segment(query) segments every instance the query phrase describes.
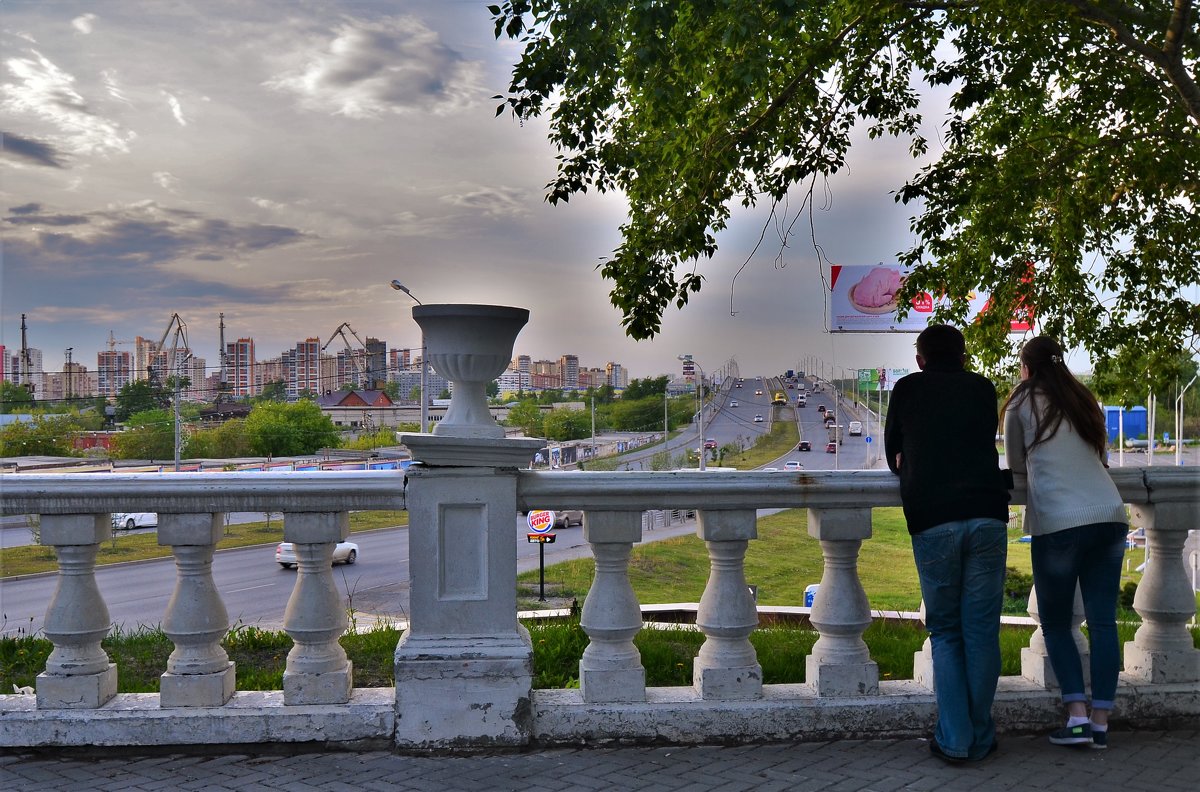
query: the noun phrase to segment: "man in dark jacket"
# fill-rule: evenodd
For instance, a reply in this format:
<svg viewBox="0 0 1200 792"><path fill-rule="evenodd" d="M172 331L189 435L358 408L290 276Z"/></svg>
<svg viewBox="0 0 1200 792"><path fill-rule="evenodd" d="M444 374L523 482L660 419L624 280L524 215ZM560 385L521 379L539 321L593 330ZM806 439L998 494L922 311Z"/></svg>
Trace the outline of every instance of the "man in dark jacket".
<svg viewBox="0 0 1200 792"><path fill-rule="evenodd" d="M902 504L913 545L932 647L938 716L931 752L949 762L981 760L996 750L995 727L991 711L1000 671L999 627L1006 559L1008 490L994 443L999 419L995 386L987 379L964 369L965 343L960 331L948 325L931 325L918 336L916 360L920 371L900 379L894 386L885 427L885 454L890 468L900 476Z"/></svg>

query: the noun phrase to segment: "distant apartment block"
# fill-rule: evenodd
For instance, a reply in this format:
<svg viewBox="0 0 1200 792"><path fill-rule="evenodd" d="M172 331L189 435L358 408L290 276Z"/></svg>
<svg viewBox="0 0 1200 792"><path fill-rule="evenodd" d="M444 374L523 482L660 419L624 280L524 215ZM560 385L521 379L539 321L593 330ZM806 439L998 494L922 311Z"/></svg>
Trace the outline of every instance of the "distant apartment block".
<svg viewBox="0 0 1200 792"><path fill-rule="evenodd" d="M97 356L97 381L98 395L110 398L117 396L122 389L133 380L133 362L132 355L126 351L100 351Z"/></svg>
<svg viewBox="0 0 1200 792"><path fill-rule="evenodd" d="M561 387L565 390L574 390L580 388L579 379L579 361L577 356L568 354L560 357L559 365L562 378L562 383Z"/></svg>
<svg viewBox="0 0 1200 792"><path fill-rule="evenodd" d="M257 378L254 341L250 338L242 338L226 345L226 360L230 392L233 397L248 397L258 395L261 385Z"/></svg>

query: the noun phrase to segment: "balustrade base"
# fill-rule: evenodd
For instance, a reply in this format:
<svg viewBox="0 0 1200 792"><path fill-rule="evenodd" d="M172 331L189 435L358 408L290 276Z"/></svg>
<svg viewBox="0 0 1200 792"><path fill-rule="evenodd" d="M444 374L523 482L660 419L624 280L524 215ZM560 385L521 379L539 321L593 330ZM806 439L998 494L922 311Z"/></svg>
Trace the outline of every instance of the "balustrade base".
<svg viewBox="0 0 1200 792"><path fill-rule="evenodd" d="M580 669L580 690L584 701L591 703L614 702L634 702L645 701L645 668L640 666L634 669Z"/></svg>
<svg viewBox="0 0 1200 792"><path fill-rule="evenodd" d="M478 635L423 637L407 632L399 641L395 655L396 747L407 749L444 748L477 748L527 745L531 728L530 699L533 678L531 641L527 630L519 625L518 632L507 636Z"/></svg>
<svg viewBox="0 0 1200 792"><path fill-rule="evenodd" d="M708 700L752 700L762 697L762 670L760 664L729 668L705 668L698 665L694 666L693 687L702 698Z"/></svg>
<svg viewBox="0 0 1200 792"><path fill-rule="evenodd" d="M345 668L323 673L301 673L286 671L283 676L283 691L285 706L341 704L349 702L353 688L352 662L347 661Z"/></svg>
<svg viewBox="0 0 1200 792"><path fill-rule="evenodd" d="M1141 682L1158 683L1193 682L1200 681L1200 650L1192 649L1183 649L1166 651L1145 649L1134 642L1127 642L1124 646L1124 670L1128 676Z"/></svg>
<svg viewBox="0 0 1200 792"><path fill-rule="evenodd" d="M806 659L806 684L812 687L818 696L876 696L879 692L879 677L878 664L873 661L859 663L837 664L825 664L820 659L810 655Z"/></svg>
<svg viewBox="0 0 1200 792"><path fill-rule="evenodd" d="M112 699L117 693L117 669L115 664L110 663L105 670L94 674L64 676L41 673L36 678L36 694L38 709L93 709L101 707Z"/></svg>
<svg viewBox="0 0 1200 792"><path fill-rule="evenodd" d="M223 671L204 674L177 674L166 672L160 676L160 707L213 707L225 705L232 697L235 691L236 681L235 664L231 661Z"/></svg>
<svg viewBox="0 0 1200 792"><path fill-rule="evenodd" d="M933 667L932 649L930 639L926 638L921 650L914 653L913 681L919 685L931 691L936 691L936 685Z"/></svg>
<svg viewBox="0 0 1200 792"><path fill-rule="evenodd" d="M1056 690L1060 687L1048 655L1026 647L1021 650L1021 676L1040 686L1050 690ZM1080 653L1080 659L1085 687L1090 686L1090 656L1086 653Z"/></svg>

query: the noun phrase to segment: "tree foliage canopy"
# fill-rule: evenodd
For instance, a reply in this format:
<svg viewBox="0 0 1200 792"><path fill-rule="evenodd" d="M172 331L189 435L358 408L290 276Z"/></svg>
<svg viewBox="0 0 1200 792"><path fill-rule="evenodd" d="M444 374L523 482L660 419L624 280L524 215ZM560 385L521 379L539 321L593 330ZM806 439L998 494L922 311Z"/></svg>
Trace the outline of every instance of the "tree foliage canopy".
<svg viewBox="0 0 1200 792"><path fill-rule="evenodd" d="M683 307L703 283L695 262L713 256L734 204L780 206L795 187L811 198L824 179L844 169L854 127L906 139L917 163L907 183L894 186L896 200L915 207L913 246L895 254L911 269L902 298L924 291L946 294L952 302L938 318L963 323L970 292L990 290L995 310L967 329L984 366L996 366L1011 352L1006 318L1021 305L1033 306L1042 330L1089 351L1099 367L1142 378L1200 337L1200 308L1180 292L1200 281L1200 242L1195 209L1200 188L1200 89L1196 81L1200 36L1193 0L942 0L506 0L491 7L497 36L518 39L523 49L502 106L521 119L549 113L551 142L561 151L547 199L554 204L591 189L623 191L631 207L620 245L600 268L629 336L654 337L670 304ZM951 95L935 148L926 137L920 107L922 84ZM813 211L810 199L791 221Z"/></svg>
<svg viewBox="0 0 1200 792"><path fill-rule="evenodd" d="M265 402L255 405L246 419L244 426L251 450L256 454L280 456L310 454L323 447L339 447L339 432L328 416L324 415L315 402L305 400L290 404L274 402Z"/></svg>

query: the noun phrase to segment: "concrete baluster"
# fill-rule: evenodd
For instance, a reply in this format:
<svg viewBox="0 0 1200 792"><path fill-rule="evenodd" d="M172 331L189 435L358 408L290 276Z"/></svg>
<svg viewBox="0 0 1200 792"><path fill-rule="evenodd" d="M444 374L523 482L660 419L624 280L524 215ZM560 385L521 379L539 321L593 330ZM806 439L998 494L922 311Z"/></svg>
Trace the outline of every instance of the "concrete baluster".
<svg viewBox="0 0 1200 792"><path fill-rule="evenodd" d="M1039 613L1036 589L1031 589L1029 597L1027 611L1029 615L1038 625L1030 638L1029 645L1021 650L1021 676L1047 689L1057 689L1059 685L1047 652ZM1085 617L1081 591L1077 585L1072 616L1072 633L1080 658L1085 685L1090 684L1090 646L1081 629Z"/></svg>
<svg viewBox="0 0 1200 792"><path fill-rule="evenodd" d="M936 690L935 676L934 678L931 640L927 635L920 649L914 653L914 660L913 681L931 691ZM920 619L923 625L927 625L925 601L922 599L918 611Z"/></svg>
<svg viewBox="0 0 1200 792"><path fill-rule="evenodd" d="M177 570L176 585L163 619L163 629L176 645L168 660L166 672L160 676L160 705L164 707L209 707L225 705L235 691L235 668L220 642L229 629L228 615L212 575L213 552L224 531L220 515L213 513L159 514L158 544L171 547Z"/></svg>
<svg viewBox="0 0 1200 792"><path fill-rule="evenodd" d="M580 661L580 690L585 703L645 701L645 671L633 639L642 627L641 611L629 579L629 559L633 544L641 540L641 518L638 512L588 511L584 520L584 537L591 545L596 567L595 578L582 609L581 625L590 640Z"/></svg>
<svg viewBox="0 0 1200 792"><path fill-rule="evenodd" d="M295 643L287 658L283 681L285 705L346 703L350 699L353 680L351 663L339 642L348 625L348 619L332 572L332 558L335 544L349 536L348 512L284 513L284 539L293 543L297 562L297 580L284 614L284 629Z"/></svg>
<svg viewBox="0 0 1200 792"><path fill-rule="evenodd" d="M1195 599L1183 560L1183 546L1189 530L1200 527L1199 511L1194 501L1134 505L1130 507L1134 525L1145 529L1148 560L1134 599L1134 610L1143 618L1132 642L1126 643L1124 649L1125 672L1136 681L1155 683L1190 682L1200 680L1200 651L1195 648L1187 623L1196 613Z"/></svg>
<svg viewBox="0 0 1200 792"><path fill-rule="evenodd" d="M59 567L57 585L46 612L43 631L54 646L44 670L36 679L36 700L39 709L69 708L76 709L99 708L115 696L117 688L117 670L100 644L111 628L108 610L96 582L95 565L99 544L111 534L110 514L47 514L41 516L41 539L43 544L55 547Z"/></svg>
<svg viewBox="0 0 1200 792"><path fill-rule="evenodd" d="M806 661L806 680L819 696L873 695L878 693L879 672L861 636L872 622L868 600L857 573L857 560L862 540L871 537L871 512L870 508L852 509L808 509L808 532L820 542L824 558L824 571L809 619L820 635Z"/></svg>
<svg viewBox="0 0 1200 792"><path fill-rule="evenodd" d="M762 670L749 636L758 625L757 609L745 579L744 562L749 540L757 538L756 512L752 509L699 511L697 535L706 542L710 560L710 574L697 611L696 624L706 637L694 663L693 686L703 699L737 700L754 699L762 697Z"/></svg>

